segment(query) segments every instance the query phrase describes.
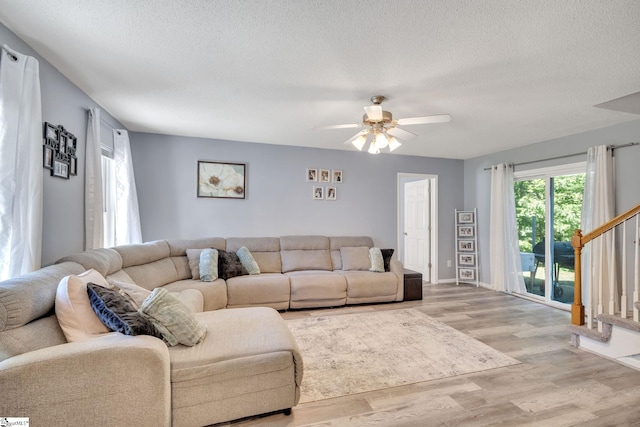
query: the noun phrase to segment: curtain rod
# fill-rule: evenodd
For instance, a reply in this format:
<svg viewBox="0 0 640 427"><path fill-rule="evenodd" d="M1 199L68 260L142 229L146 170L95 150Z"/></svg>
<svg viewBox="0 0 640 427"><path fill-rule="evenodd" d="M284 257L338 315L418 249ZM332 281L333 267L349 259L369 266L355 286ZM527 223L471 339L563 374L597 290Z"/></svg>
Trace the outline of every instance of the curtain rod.
<svg viewBox="0 0 640 427"><path fill-rule="evenodd" d="M546 161L561 159L566 158L573 157L581 155L585 155L589 152L587 151L582 152L564 155L558 156L542 159L518 163L513 164L513 167L535 163ZM640 142L632 142L625 144L608 146L608 149L614 150L617 149L622 148L639 145ZM488 167L483 170L491 170L493 167Z"/></svg>

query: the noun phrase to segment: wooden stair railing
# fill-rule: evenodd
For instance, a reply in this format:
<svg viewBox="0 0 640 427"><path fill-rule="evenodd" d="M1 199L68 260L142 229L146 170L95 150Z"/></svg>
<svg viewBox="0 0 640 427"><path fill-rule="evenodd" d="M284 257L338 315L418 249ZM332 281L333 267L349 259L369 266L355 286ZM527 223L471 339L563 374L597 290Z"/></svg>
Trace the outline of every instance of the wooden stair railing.
<svg viewBox="0 0 640 427"><path fill-rule="evenodd" d="M582 300L582 279L581 260L582 248L589 242L608 231L623 223L629 219L640 213L640 203L638 205L624 213L619 215L606 223L586 234L582 236L582 230L576 229L572 237L571 242L574 249L575 257L575 261L574 270L575 274L574 287L574 300L571 310L571 324L580 326L585 324L585 309Z"/></svg>

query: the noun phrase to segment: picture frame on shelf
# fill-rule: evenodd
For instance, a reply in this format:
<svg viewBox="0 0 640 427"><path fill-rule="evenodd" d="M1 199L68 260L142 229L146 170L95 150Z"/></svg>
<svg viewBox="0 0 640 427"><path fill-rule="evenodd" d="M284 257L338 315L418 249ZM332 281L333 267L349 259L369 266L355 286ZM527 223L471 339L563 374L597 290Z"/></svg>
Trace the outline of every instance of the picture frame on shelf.
<svg viewBox="0 0 640 427"><path fill-rule="evenodd" d="M342 183L343 181L343 174L342 170L332 170L332 182L335 183Z"/></svg>
<svg viewBox="0 0 640 427"><path fill-rule="evenodd" d="M335 201L337 198L337 192L335 187L327 187L326 190L326 200Z"/></svg>
<svg viewBox="0 0 640 427"><path fill-rule="evenodd" d="M457 236L460 238L465 238L474 237L475 235L475 227L471 225L465 225L461 226L457 226Z"/></svg>
<svg viewBox="0 0 640 427"><path fill-rule="evenodd" d="M459 240L458 243L458 251L461 252L475 252L475 241L473 240Z"/></svg>
<svg viewBox="0 0 640 427"><path fill-rule="evenodd" d="M317 182L318 180L318 170L315 168L307 168L306 171L306 181L310 181Z"/></svg>
<svg viewBox="0 0 640 427"><path fill-rule="evenodd" d="M471 268L459 268L459 276L461 280L465 280L474 281L475 279L475 269Z"/></svg>
<svg viewBox="0 0 640 427"><path fill-rule="evenodd" d="M324 187L318 186L314 186L313 189L313 200L323 200L324 198Z"/></svg>
<svg viewBox="0 0 640 427"><path fill-rule="evenodd" d="M459 212L457 213L458 217L457 219L459 224L471 224L475 222L474 213L475 212Z"/></svg>
<svg viewBox="0 0 640 427"><path fill-rule="evenodd" d="M204 198L245 199L247 190L247 165L244 163L239 163L212 161L197 161L197 198Z"/></svg>
<svg viewBox="0 0 640 427"><path fill-rule="evenodd" d="M476 255L474 254L468 253L470 254L459 254L458 260L458 264L461 266L468 266L472 267L476 265Z"/></svg>
<svg viewBox="0 0 640 427"><path fill-rule="evenodd" d="M327 183L330 182L330 170L328 169L320 169L319 172L319 182L323 182Z"/></svg>

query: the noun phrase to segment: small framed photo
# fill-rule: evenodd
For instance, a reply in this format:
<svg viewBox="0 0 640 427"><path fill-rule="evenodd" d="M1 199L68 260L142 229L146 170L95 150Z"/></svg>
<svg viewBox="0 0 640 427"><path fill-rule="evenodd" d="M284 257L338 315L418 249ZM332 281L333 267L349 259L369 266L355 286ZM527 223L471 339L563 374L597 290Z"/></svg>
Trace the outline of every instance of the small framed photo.
<svg viewBox="0 0 640 427"><path fill-rule="evenodd" d="M458 217L458 223L461 224L467 224L474 223L474 212L459 212L457 213Z"/></svg>
<svg viewBox="0 0 640 427"><path fill-rule="evenodd" d="M312 181L317 182L318 180L318 173L317 169L313 168L307 168L306 173L306 181Z"/></svg>
<svg viewBox="0 0 640 427"><path fill-rule="evenodd" d="M342 170L332 170L332 182L335 183L339 183L343 182L343 174Z"/></svg>
<svg viewBox="0 0 640 427"><path fill-rule="evenodd" d="M73 156L70 157L69 174L72 176L77 176L77 157Z"/></svg>
<svg viewBox="0 0 640 427"><path fill-rule="evenodd" d="M326 200L331 200L333 201L337 199L336 187L327 187L326 190Z"/></svg>
<svg viewBox="0 0 640 427"><path fill-rule="evenodd" d="M470 237L474 237L475 233L475 229L474 226L470 226L466 225L464 226L458 226L457 229L457 236L461 238Z"/></svg>
<svg viewBox="0 0 640 427"><path fill-rule="evenodd" d="M65 179L69 179L69 165L65 162L60 161L54 159L52 173L51 171L52 176L60 177Z"/></svg>
<svg viewBox="0 0 640 427"><path fill-rule="evenodd" d="M321 182L330 182L330 170L326 169L320 169L319 180Z"/></svg>
<svg viewBox="0 0 640 427"><path fill-rule="evenodd" d="M74 135L70 134L67 134L67 154L72 155L70 156L75 156L77 145L77 139Z"/></svg>
<svg viewBox="0 0 640 427"><path fill-rule="evenodd" d="M43 145L43 167L47 169L53 169L54 150L53 147L47 145Z"/></svg>
<svg viewBox="0 0 640 427"><path fill-rule="evenodd" d="M473 240L459 240L458 243L458 251L463 252L474 252L475 250L475 241Z"/></svg>
<svg viewBox="0 0 640 427"><path fill-rule="evenodd" d="M67 152L67 145L68 137L66 133L60 133L59 140L59 153L64 154L68 153Z"/></svg>
<svg viewBox="0 0 640 427"><path fill-rule="evenodd" d="M246 169L247 165L243 163L234 163L210 161L197 161L197 197L206 198L220 198L245 199L247 187L246 174Z"/></svg>
<svg viewBox="0 0 640 427"><path fill-rule="evenodd" d="M52 140L57 141L58 139L58 127L50 123L46 122L45 121L44 130L44 139L47 140Z"/></svg>
<svg viewBox="0 0 640 427"><path fill-rule="evenodd" d="M324 189L323 187L315 186L313 188L313 200L323 200L324 198Z"/></svg>
<svg viewBox="0 0 640 427"><path fill-rule="evenodd" d="M475 266L476 264L476 255L474 254L459 254L458 262L460 266Z"/></svg>
<svg viewBox="0 0 640 427"><path fill-rule="evenodd" d="M475 280L475 269L465 268L459 268L459 278L465 280Z"/></svg>

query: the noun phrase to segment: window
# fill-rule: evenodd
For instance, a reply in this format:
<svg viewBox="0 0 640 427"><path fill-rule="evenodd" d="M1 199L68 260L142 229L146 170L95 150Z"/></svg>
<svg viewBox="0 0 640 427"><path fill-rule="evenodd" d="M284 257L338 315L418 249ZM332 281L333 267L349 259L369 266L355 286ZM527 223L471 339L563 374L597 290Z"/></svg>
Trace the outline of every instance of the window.
<svg viewBox="0 0 640 427"><path fill-rule="evenodd" d="M115 246L116 221L116 203L115 205L116 193L115 164L114 155L114 141L112 129L101 123L100 133L101 131L102 171L103 207L104 233L104 247L111 247Z"/></svg>
<svg viewBox="0 0 640 427"><path fill-rule="evenodd" d="M552 301L569 305L573 301L574 271L574 252L570 242L575 229L580 227L586 164L582 162L563 166L515 172L514 190L516 202L516 220L526 288L530 295L542 297L548 302Z"/></svg>

